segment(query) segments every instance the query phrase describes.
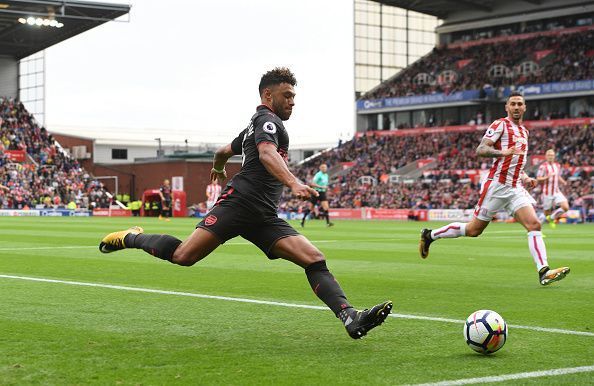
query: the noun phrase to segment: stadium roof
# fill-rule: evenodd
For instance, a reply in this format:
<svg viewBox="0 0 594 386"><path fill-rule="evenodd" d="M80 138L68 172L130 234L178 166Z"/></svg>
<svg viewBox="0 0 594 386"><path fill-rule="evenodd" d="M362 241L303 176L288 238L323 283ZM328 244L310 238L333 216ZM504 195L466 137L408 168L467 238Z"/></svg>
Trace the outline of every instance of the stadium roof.
<svg viewBox="0 0 594 386"><path fill-rule="evenodd" d="M51 1L29 0L0 0L0 54L10 56L16 59L21 59L95 27L129 13L130 5L79 1Z"/></svg>
<svg viewBox="0 0 594 386"><path fill-rule="evenodd" d="M453 12L458 12L462 9L468 10L488 12L492 12L496 10L500 2L493 0L372 0L385 5L394 6L429 15L435 16L441 19L445 19ZM544 0L519 0L518 2L537 6L542 4Z"/></svg>

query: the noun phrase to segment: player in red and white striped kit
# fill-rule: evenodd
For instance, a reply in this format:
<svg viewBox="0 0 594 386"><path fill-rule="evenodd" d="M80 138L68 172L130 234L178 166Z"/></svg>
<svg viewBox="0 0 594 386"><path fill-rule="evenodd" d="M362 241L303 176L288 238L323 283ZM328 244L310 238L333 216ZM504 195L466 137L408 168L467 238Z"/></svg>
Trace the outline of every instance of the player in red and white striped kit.
<svg viewBox="0 0 594 386"><path fill-rule="evenodd" d="M476 206L473 219L469 223L455 222L435 230L425 229L421 230L420 253L422 258L428 257L430 244L440 238L476 237L481 234L499 210L508 210L527 230L529 249L537 268L540 284L546 285L564 278L571 270L567 267L549 269L547 254L541 231L541 224L532 205L536 203L523 186L531 188L536 187L537 181L529 177L523 170L526 163L529 131L522 125L522 119L526 109L525 101L522 94L513 92L504 106L509 116L492 122L476 150L478 157L491 157L495 159L487 178L483 183L479 200Z"/></svg>
<svg viewBox="0 0 594 386"><path fill-rule="evenodd" d="M545 154L546 158L546 162L542 163L538 169L537 180L542 186L542 203L546 220L554 229L559 218L563 213L569 210L568 200L559 188L560 184L566 185L566 181L561 176L561 167L559 163L555 162L555 150L549 149ZM559 207L553 211L553 210L557 206Z"/></svg>
<svg viewBox="0 0 594 386"><path fill-rule="evenodd" d="M207 202L206 200L207 210L210 211L217 201L218 198L221 194L222 188L217 179L215 179L207 186L206 190Z"/></svg>

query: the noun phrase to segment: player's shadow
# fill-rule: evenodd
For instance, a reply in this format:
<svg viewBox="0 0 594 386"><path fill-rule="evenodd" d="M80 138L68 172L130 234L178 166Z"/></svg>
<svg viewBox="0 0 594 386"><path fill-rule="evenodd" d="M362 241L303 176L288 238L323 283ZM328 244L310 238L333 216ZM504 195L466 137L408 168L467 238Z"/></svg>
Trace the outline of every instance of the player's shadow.
<svg viewBox="0 0 594 386"><path fill-rule="evenodd" d="M499 358L507 356L503 353L496 353L487 355L474 352L469 352L467 353L460 353L456 355L453 355L453 357L460 358L464 359L465 361L469 360L473 360L477 361L482 360L496 360Z"/></svg>

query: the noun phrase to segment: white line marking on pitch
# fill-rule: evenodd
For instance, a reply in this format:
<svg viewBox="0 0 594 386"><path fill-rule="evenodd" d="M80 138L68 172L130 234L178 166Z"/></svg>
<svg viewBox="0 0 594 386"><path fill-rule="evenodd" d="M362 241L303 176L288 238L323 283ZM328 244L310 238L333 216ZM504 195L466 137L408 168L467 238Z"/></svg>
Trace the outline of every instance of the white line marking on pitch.
<svg viewBox="0 0 594 386"><path fill-rule="evenodd" d="M58 249L75 249L94 248L98 248L98 246L47 246L45 247L24 247L4 248L0 248L0 251L11 251L30 250L37 250Z"/></svg>
<svg viewBox="0 0 594 386"><path fill-rule="evenodd" d="M415 386L446 386L461 385L483 383L502 382L506 381L540 377L551 376L555 376L578 373L589 372L594 371L594 365L592 366L585 366L569 368L563 368L539 371L519 373L495 376L482 377L462 379L448 381L444 381L432 383L415 384Z"/></svg>
<svg viewBox="0 0 594 386"><path fill-rule="evenodd" d="M31 281L72 285L104 288L120 290L169 295L221 300L269 305L297 308L324 310L328 310L328 307L300 304L252 299L231 297L201 294L185 292L162 290L106 284L72 281L41 278L0 274L0 278L13 279ZM509 327L520 329L572 335L594 336L594 333L589 332L531 326L513 325L509 325ZM424 320L461 324L465 321L446 318L404 314L390 314L390 317L409 319Z"/></svg>

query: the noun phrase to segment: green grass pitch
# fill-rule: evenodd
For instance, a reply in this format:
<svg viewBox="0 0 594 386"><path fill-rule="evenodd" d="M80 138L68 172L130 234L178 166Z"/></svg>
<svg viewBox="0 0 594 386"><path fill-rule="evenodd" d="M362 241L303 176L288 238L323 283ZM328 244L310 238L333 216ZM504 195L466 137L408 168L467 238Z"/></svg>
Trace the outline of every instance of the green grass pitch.
<svg viewBox="0 0 594 386"><path fill-rule="evenodd" d="M47 384L107 384L138 385L209 384L232 385L412 384L570 368L594 365L594 225L559 225L556 230L543 227L551 266L569 265L573 272L564 280L547 287L540 287L524 231L518 224L492 224L481 237L441 240L433 245L428 260L419 259L417 248L420 227L437 227L443 223L338 221L334 228L326 228L322 221L310 221L302 232L326 254L329 266L354 306L362 309L391 298L395 314L463 320L476 309L494 309L510 324L508 342L499 352L486 357L469 350L462 337L462 324L436 320L392 317L361 341L351 340L331 311L121 289L26 280L39 278L306 305L323 306L310 289L302 269L284 261L269 261L258 249L239 238L230 241L194 267L180 267L156 259L136 249L103 255L96 248L103 235L138 223L149 233L168 233L184 239L197 223L192 219L175 219L168 223L152 218L0 218L0 385ZM506 381L513 384L594 384L594 369L585 372ZM570 331L539 330L533 327Z"/></svg>

